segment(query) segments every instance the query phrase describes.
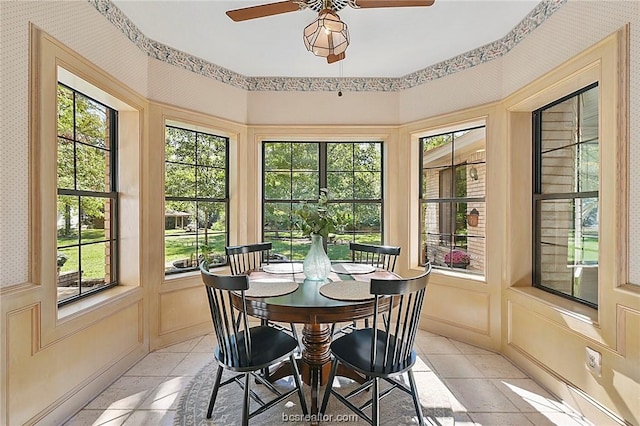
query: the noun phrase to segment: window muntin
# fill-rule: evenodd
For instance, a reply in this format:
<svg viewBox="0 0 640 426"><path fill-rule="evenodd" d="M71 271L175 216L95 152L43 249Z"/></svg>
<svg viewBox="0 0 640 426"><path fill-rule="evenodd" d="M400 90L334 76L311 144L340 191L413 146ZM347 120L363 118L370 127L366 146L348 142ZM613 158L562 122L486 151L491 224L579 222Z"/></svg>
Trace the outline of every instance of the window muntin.
<svg viewBox="0 0 640 426"><path fill-rule="evenodd" d="M598 301L599 192L599 139L598 86L594 84L533 112L534 128L534 186L533 191L534 213L534 286L596 308Z"/></svg>
<svg viewBox="0 0 640 426"><path fill-rule="evenodd" d="M116 180L117 112L71 88L59 83L57 90L57 262L58 306L117 284L118 230L118 200Z"/></svg>
<svg viewBox="0 0 640 426"><path fill-rule="evenodd" d="M166 125L165 133L165 273L170 274L196 270L200 261L206 258L211 266L222 265L226 263L225 247L228 240L228 138L198 131Z"/></svg>
<svg viewBox="0 0 640 426"><path fill-rule="evenodd" d="M485 256L485 219L486 215L485 196L486 164L485 154L485 127L481 126L420 138L420 240L421 254L420 265L429 261L435 268L450 269L484 276Z"/></svg>
<svg viewBox="0 0 640 426"><path fill-rule="evenodd" d="M383 229L382 142L263 142L263 240L273 242L272 254L277 258L302 260L309 250L310 239L302 236L301 232L294 225L294 210L300 207L300 202L314 203L317 199L320 188L327 188L329 192L329 212L344 214L348 221L326 242L329 258L336 260L348 260L350 255L348 247L349 241L377 244L383 244Z"/></svg>

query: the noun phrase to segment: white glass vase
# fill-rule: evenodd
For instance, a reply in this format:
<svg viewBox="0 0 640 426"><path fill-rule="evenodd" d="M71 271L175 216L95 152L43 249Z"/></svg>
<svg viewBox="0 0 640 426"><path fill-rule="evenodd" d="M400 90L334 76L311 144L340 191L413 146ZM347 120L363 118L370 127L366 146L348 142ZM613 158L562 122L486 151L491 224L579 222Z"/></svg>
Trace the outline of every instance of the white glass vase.
<svg viewBox="0 0 640 426"><path fill-rule="evenodd" d="M303 262L303 271L307 279L315 281L325 280L328 276L331 270L331 262L324 249L322 236L317 234L311 234L311 239L312 241L310 249Z"/></svg>

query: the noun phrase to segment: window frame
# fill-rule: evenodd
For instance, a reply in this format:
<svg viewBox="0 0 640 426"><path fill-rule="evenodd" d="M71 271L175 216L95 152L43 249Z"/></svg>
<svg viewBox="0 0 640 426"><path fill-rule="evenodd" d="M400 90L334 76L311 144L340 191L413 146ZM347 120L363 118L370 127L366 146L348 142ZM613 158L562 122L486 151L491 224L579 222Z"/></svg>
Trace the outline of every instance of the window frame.
<svg viewBox="0 0 640 426"><path fill-rule="evenodd" d="M215 134L216 130L201 128L200 126L196 129L185 123L172 122L164 124L164 134L166 139L166 129L171 128L184 131L193 132L196 137L194 158L198 159L197 152L198 145L197 140L198 135L205 135L224 140L225 144L224 197L197 197L197 184L198 186L197 172L201 167L214 168L197 162L188 165L196 167L196 175L194 191L196 195L192 197L180 196L173 196L167 197L166 192L166 167L168 163L184 165L186 163L172 162L168 161L166 157L166 145L165 143L164 164L164 203L166 207L166 201L183 201L195 203L197 213L199 202L216 203L224 203L225 213L225 229L224 233L225 241L225 246L229 245L230 231L229 233L230 223L229 212L230 208L229 177L229 161L230 138L219 134ZM198 265L193 266L184 268L177 268L173 270L164 269L164 277L173 276L184 273L198 270ZM195 235L196 241L195 254L195 258L198 259L200 254L199 240L201 235L199 226L196 224ZM166 265L166 224L163 224L164 237L163 238L163 261ZM216 267L228 265L228 260L225 254L224 262L211 265L209 267Z"/></svg>
<svg viewBox="0 0 640 426"><path fill-rule="evenodd" d="M437 204L438 211L442 211L443 203L449 203L450 219L449 228L453 231L446 236L443 232L439 233L440 244L450 248L450 253L455 250L457 235L456 230L458 207L459 203L483 203L486 211L486 184L483 192L485 196L479 197L469 197L467 192L463 198L456 195L456 183L458 168L472 166L484 163L486 171L486 154L483 162L465 160L459 163L455 162L456 149L455 145L456 133L463 132L468 132L479 129L485 129L485 137L484 148L486 153L486 134L487 124L483 123L446 129L446 131L435 131L418 137L418 216L419 220L418 235L418 265L422 267L426 264L425 242L422 238L425 234L425 225L422 214L423 206L427 204ZM448 154L451 160L446 164L434 168L438 169L438 187L440 188L441 171L448 170L451 177L450 182L449 197L424 198L425 190L424 171L430 169L424 167L424 143L428 138L451 135L451 150ZM453 264L447 266L432 264L435 269L446 271L453 271L475 276L486 276L486 227L484 236L480 237L484 242L484 256L483 269L480 274L453 267ZM438 220L439 225L444 222L440 216Z"/></svg>
<svg viewBox="0 0 640 426"><path fill-rule="evenodd" d="M315 144L318 149L318 166L317 170L318 176L318 188L328 188L328 173L333 172L328 170L327 156L329 144L342 144L351 145L354 149L357 144L378 144L380 155L379 169L374 172L379 173L380 183L380 198L343 198L337 199L331 196L330 187L328 205L346 204L350 204L353 212L356 205L374 204L379 206L380 216L380 244L384 245L385 226L384 215L384 185L385 181L384 174L384 166L385 162L384 153L385 142L381 140L338 140L318 141L296 140L262 140L261 147L261 239L265 240L265 206L270 203L288 203L292 208L289 215L290 225L293 231L293 206L300 202L314 203L319 198L293 199L266 199L266 181L265 176L268 171L266 167L266 149L269 144ZM363 233L356 231L344 232L351 235L351 241L357 241L356 236ZM290 258L294 252L290 243L288 254ZM356 173L357 169L353 168L347 172ZM327 251L327 241L323 241L323 245ZM294 172L290 165L289 172ZM346 259L334 259L338 260L348 260ZM327 254L331 257L331 253Z"/></svg>
<svg viewBox="0 0 640 426"><path fill-rule="evenodd" d="M542 202L552 200L573 200L585 198L597 198L600 205L600 191L582 191L563 193L543 193L542 188L542 112L590 90L598 88L598 96L600 96L600 86L598 80L570 93L531 112L533 136L532 193L532 286L541 290L584 305L597 310L598 304L562 292L542 284L542 262L540 254L540 248L542 243L541 228L541 216L540 209ZM597 293L599 293L600 282L597 282ZM578 142L573 145L579 145L585 142ZM601 166L601 160L598 158L598 165ZM598 141L599 150L601 148L600 140ZM600 113L599 111L598 123L600 123ZM600 238L598 244L598 252L600 247ZM573 294L574 286L570 286ZM600 169L598 175L601 175Z"/></svg>
<svg viewBox="0 0 640 426"><path fill-rule="evenodd" d="M118 286L119 276L120 236L118 177L118 111L102 102L58 80L56 87L62 86L73 93L73 123L74 134L72 139L62 136L56 131L56 145L61 138L74 144L74 168L73 172L74 184L77 180L77 155L76 144L90 145L78 140L76 121L76 96L80 95L105 108L109 116L109 137L108 148L103 149L109 153L109 192L61 188L56 185L56 192L58 196L63 195L77 197L85 197L105 199L111 199L113 211L112 216L113 224L110 228L110 235L103 240L83 243L81 239L81 232L78 233L78 243L60 246L56 244L57 249L78 247L78 271L82 271L82 247L95 244L110 242L110 252L109 256L111 269L110 275L113 279L94 289L84 292L80 283L78 287L78 294L57 301L57 306L60 307L113 287ZM82 283L82 276L78 275L78 280ZM56 105L58 106L58 98L56 94Z"/></svg>

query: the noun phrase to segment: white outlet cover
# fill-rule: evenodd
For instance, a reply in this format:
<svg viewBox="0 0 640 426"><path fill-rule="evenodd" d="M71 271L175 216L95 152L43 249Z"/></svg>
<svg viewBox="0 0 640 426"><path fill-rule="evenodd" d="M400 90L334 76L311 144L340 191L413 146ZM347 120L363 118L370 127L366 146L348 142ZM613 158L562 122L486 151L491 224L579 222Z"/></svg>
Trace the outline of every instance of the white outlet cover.
<svg viewBox="0 0 640 426"><path fill-rule="evenodd" d="M585 359L587 369L592 372L595 376L599 377L601 376L602 358L601 353L589 347L586 347L586 361Z"/></svg>

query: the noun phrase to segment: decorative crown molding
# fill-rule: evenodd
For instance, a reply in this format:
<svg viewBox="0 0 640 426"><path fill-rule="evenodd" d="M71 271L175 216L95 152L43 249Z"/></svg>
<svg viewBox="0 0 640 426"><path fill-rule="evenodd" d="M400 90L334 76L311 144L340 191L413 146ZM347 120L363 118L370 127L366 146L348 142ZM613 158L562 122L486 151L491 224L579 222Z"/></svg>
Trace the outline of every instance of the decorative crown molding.
<svg viewBox="0 0 640 426"><path fill-rule="evenodd" d="M496 59L506 54L566 3L569 0L543 0L506 35L500 39L436 64L398 78L307 78L285 77L248 77L163 44L149 38L139 30L135 24L118 8L109 0L87 0L133 43L150 57L224 83L250 91L334 91L338 90L358 92L390 92L408 89Z"/></svg>

